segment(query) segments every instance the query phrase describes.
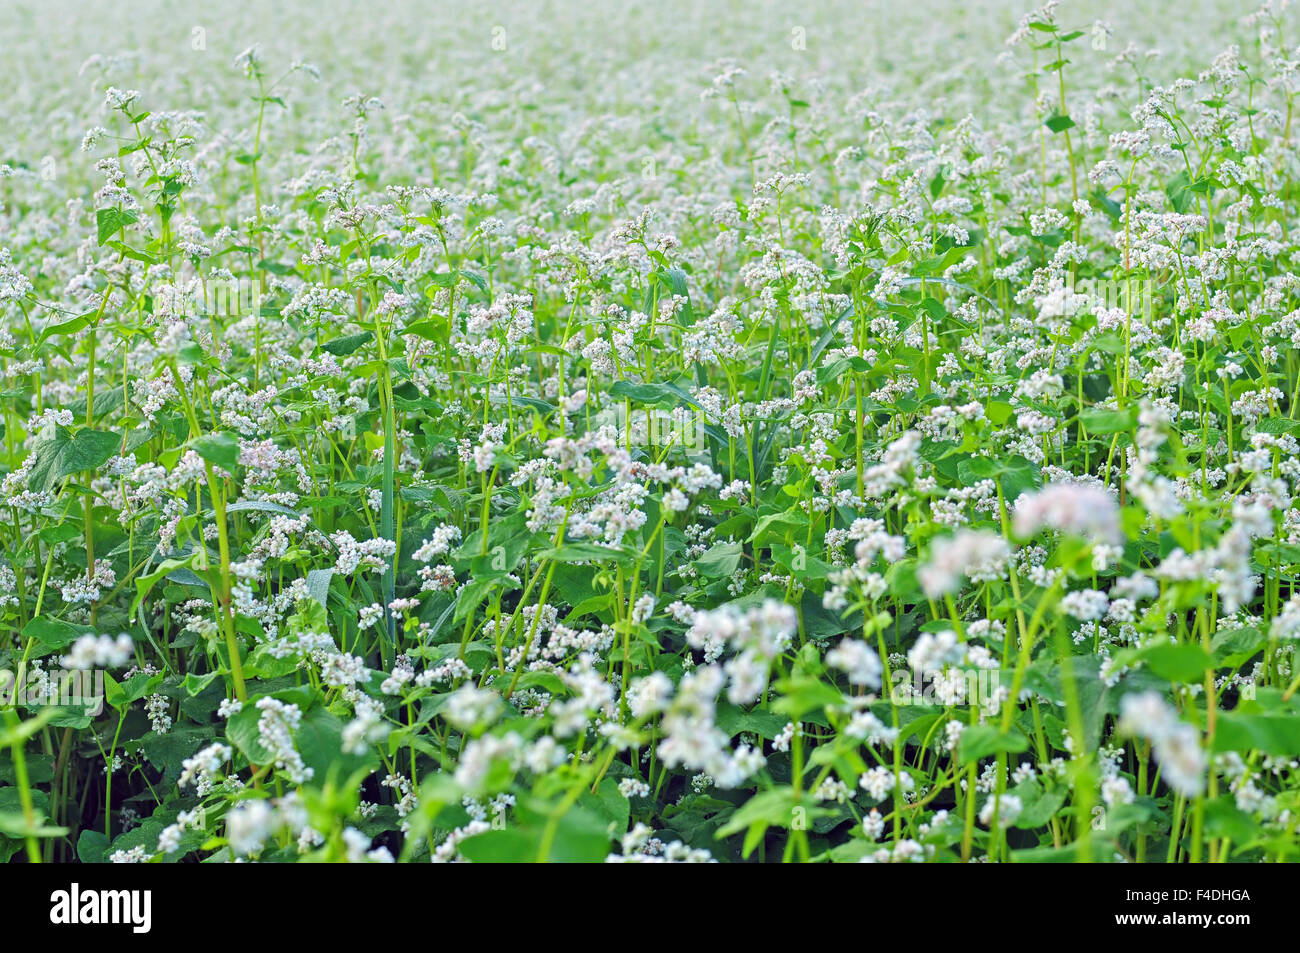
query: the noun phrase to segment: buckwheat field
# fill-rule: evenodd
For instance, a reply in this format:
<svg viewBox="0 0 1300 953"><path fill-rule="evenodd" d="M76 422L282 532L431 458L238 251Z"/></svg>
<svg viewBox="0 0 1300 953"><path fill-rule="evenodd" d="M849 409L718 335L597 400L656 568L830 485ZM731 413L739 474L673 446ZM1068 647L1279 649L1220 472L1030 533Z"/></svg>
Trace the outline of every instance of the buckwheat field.
<svg viewBox="0 0 1300 953"><path fill-rule="evenodd" d="M1300 16L1280 0L1253 11L1231 0L1161 4L883 3L527 3L17 3L4 9L0 192L0 862L1288 862L1300 855L1300 505L1300 115Z"/></svg>

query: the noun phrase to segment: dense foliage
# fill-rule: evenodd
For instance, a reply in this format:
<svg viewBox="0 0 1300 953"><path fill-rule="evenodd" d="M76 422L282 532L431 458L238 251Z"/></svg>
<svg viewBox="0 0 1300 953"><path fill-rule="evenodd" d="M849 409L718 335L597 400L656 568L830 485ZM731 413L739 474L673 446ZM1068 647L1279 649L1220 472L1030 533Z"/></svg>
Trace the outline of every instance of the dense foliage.
<svg viewBox="0 0 1300 953"><path fill-rule="evenodd" d="M297 860L1282 861L1295 859L1299 821L1299 512L1300 176L1293 125L1300 23L1275 0L1244 19L1231 2L1109 26L1084 6L901 11L888 28L845 3L798 19L777 5L726 18L670 3L653 21L616 7L461 11L446 28L402 4L364 16L318 5L163 24L69 68L30 9L4 27L20 90L0 131L0 860Z"/></svg>

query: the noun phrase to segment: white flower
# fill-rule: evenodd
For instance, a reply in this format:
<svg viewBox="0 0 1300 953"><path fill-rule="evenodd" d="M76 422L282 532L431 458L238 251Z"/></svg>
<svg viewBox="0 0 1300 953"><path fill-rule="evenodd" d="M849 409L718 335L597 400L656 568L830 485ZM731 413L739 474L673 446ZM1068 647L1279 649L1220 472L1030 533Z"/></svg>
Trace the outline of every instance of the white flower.
<svg viewBox="0 0 1300 953"><path fill-rule="evenodd" d="M985 530L962 529L952 536L938 539L931 543L929 561L917 571L917 578L927 598L935 598L955 592L960 588L964 577L974 582L986 582L1004 577L1011 554L1010 548L1001 535Z"/></svg>
<svg viewBox="0 0 1300 953"><path fill-rule="evenodd" d="M126 664L132 657L134 650L134 642L128 634L121 634L114 638L104 635L82 635L74 642L68 654L60 659L60 665L67 669L83 670L120 667Z"/></svg>
<svg viewBox="0 0 1300 953"><path fill-rule="evenodd" d="M1014 510L1014 529L1017 536L1025 540L1035 535L1042 529L1046 528L1081 537L1093 542L1115 545L1123 541L1118 504L1110 493L1099 487L1082 483L1053 483L1039 491L1022 494L1016 502Z"/></svg>
<svg viewBox="0 0 1300 953"><path fill-rule="evenodd" d="M1176 712L1157 691L1127 694L1121 702L1121 717L1117 728L1124 734L1140 736L1150 741L1157 759L1160 763L1164 780L1177 791L1187 796L1197 796L1205 789L1207 758L1201 743L1199 732L1191 725L1179 720Z"/></svg>
<svg viewBox="0 0 1300 953"><path fill-rule="evenodd" d="M846 672L850 683L875 688L880 688L883 669L879 654L862 640L852 637L846 637L838 646L827 653L826 658L827 663Z"/></svg>

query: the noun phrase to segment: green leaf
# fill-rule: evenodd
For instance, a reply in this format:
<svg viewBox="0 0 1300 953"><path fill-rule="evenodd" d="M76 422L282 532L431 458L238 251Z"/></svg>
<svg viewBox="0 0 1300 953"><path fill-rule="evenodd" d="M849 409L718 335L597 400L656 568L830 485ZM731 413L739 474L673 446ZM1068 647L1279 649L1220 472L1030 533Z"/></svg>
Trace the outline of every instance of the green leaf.
<svg viewBox="0 0 1300 953"><path fill-rule="evenodd" d="M1131 406L1123 410L1088 408L1079 413L1079 418L1090 434L1109 434L1130 432L1137 424L1137 406Z"/></svg>
<svg viewBox="0 0 1300 953"><path fill-rule="evenodd" d="M102 244L119 252L122 256L151 265L157 264L157 260L146 253L130 246L119 240L110 240Z"/></svg>
<svg viewBox="0 0 1300 953"><path fill-rule="evenodd" d="M1248 660L1261 650L1267 642L1264 636L1256 627L1239 627L1220 631L1213 636L1212 645L1216 666L1223 667L1236 667Z"/></svg>
<svg viewBox="0 0 1300 953"><path fill-rule="evenodd" d="M130 614L133 618L147 594L159 580L170 575L178 570L190 567L197 555L197 551L183 558L165 560L154 570L147 574L137 577L135 581L136 595L131 605Z"/></svg>
<svg viewBox="0 0 1300 953"><path fill-rule="evenodd" d="M36 617L24 626L21 633L24 638L33 638L46 649L61 650L83 635L95 634L97 630L93 627L46 617Z"/></svg>
<svg viewBox="0 0 1300 953"><path fill-rule="evenodd" d="M973 486L985 479L1001 482L1003 493L1008 502L1014 501L1024 492L1041 486L1042 480L1040 468L1027 459L1017 455L995 458L974 456L960 460L957 465L957 475L964 486Z"/></svg>
<svg viewBox="0 0 1300 953"><path fill-rule="evenodd" d="M1019 784L1009 792L1021 798L1022 809L1012 827L1029 830L1047 825L1065 803L1068 791L1064 786L1055 786L1045 791L1037 779L1030 779Z"/></svg>
<svg viewBox="0 0 1300 953"><path fill-rule="evenodd" d="M260 712L250 700L241 710L227 720L226 735L233 745L254 765L265 765L273 759L271 753L262 745L258 728Z"/></svg>
<svg viewBox="0 0 1300 953"><path fill-rule="evenodd" d="M1165 191L1176 212L1183 214L1189 209L1195 200L1195 196L1191 189L1191 181L1186 170L1181 170L1166 183Z"/></svg>
<svg viewBox="0 0 1300 953"><path fill-rule="evenodd" d="M1169 643L1143 649L1138 655L1156 675L1172 682L1196 684L1202 682L1207 669L1213 669L1214 663L1212 657L1198 645L1190 644L1181 645Z"/></svg>
<svg viewBox="0 0 1300 953"><path fill-rule="evenodd" d="M211 730L205 726L189 725L176 726L164 733L150 732L141 739L141 749L154 767L164 772L173 780L178 778L183 769L183 762L211 740Z"/></svg>
<svg viewBox="0 0 1300 953"><path fill-rule="evenodd" d="M742 732L750 732L769 740L777 738L783 731L789 720L786 716L774 713L760 707L747 712L723 700L717 704L717 726L732 737Z"/></svg>
<svg viewBox="0 0 1300 953"><path fill-rule="evenodd" d="M673 407L684 404L697 407L695 400L684 391L672 383L635 383L624 380L618 380L610 387L609 394L613 397L626 399L633 403L652 406Z"/></svg>
<svg viewBox="0 0 1300 953"><path fill-rule="evenodd" d="M109 846L109 838L99 830L82 829L77 841L77 856L80 861L87 864L102 863L106 860L105 854Z"/></svg>
<svg viewBox="0 0 1300 953"><path fill-rule="evenodd" d="M459 852L467 859L475 863L519 863L533 860L539 851L541 842L539 832L513 828L489 831L466 838L458 846Z"/></svg>
<svg viewBox="0 0 1300 953"><path fill-rule="evenodd" d="M264 500L242 500L228 505L226 509L227 513L233 513L249 511L255 511L278 514L298 518L301 514L296 510L282 504Z"/></svg>
<svg viewBox="0 0 1300 953"><path fill-rule="evenodd" d="M192 697L199 695L215 680L219 677L220 673L213 672L200 676L189 672L182 681L182 685L188 695Z"/></svg>
<svg viewBox="0 0 1300 953"><path fill-rule="evenodd" d="M29 472L29 485L33 490L48 491L61 479L80 472L97 470L121 448L121 438L113 432L90 429L82 429L74 433L62 426L46 427L34 450L35 460Z"/></svg>
<svg viewBox="0 0 1300 953"><path fill-rule="evenodd" d="M993 400L986 403L985 408L985 412L990 422L997 426L1001 426L1012 416L1014 409L1012 405L1005 401L997 400Z"/></svg>
<svg viewBox="0 0 1300 953"><path fill-rule="evenodd" d="M294 734L295 745L305 764L313 769L315 782L322 783L328 779L332 771L345 778L364 768L372 766L379 756L369 747L366 755L358 755L343 751L342 739L343 723L338 717L323 707L317 706L305 715L300 726Z"/></svg>
<svg viewBox="0 0 1300 953"><path fill-rule="evenodd" d="M345 356L351 354L370 341L374 336L372 331L366 330L358 333L342 337L336 338L321 345L321 349L337 356Z"/></svg>
<svg viewBox="0 0 1300 953"><path fill-rule="evenodd" d="M1211 839L1226 838L1240 845L1253 841L1260 833L1257 823L1250 815L1238 808L1233 797L1227 794L1205 802L1204 834Z"/></svg>
<svg viewBox="0 0 1300 953"><path fill-rule="evenodd" d="M17 743L24 743L37 734L56 717L60 710L52 707L42 707L36 714L13 725L0 725L0 748L9 747ZM16 793L15 787L0 787L0 808L3 807L3 799L8 791ZM35 792L44 796L42 792Z"/></svg>
<svg viewBox="0 0 1300 953"><path fill-rule="evenodd" d="M742 848L742 856L749 857L757 847L769 827L789 828L796 817L796 809L803 812L802 821L809 823L816 818L828 816L833 812L825 808L803 802L792 788L784 786L758 793L737 809L717 831L714 837L721 839L731 836L743 830L747 832Z"/></svg>
<svg viewBox="0 0 1300 953"><path fill-rule="evenodd" d="M762 543L773 540L784 540L788 533L806 530L808 523L808 517L794 511L769 514L761 517L754 531L749 538L750 542Z"/></svg>
<svg viewBox="0 0 1300 953"><path fill-rule="evenodd" d="M22 812L0 812L0 834L16 837L56 838L65 836L69 832L69 828L52 826L36 821L29 826Z"/></svg>
<svg viewBox="0 0 1300 953"><path fill-rule="evenodd" d="M1021 753L1028 749L1028 739L1015 728L1004 734L998 728L991 725L972 725L965 728L961 735L959 745L960 764L967 764L1000 752Z"/></svg>
<svg viewBox="0 0 1300 953"><path fill-rule="evenodd" d="M189 444L203 459L228 471L233 473L238 465L239 449L239 439L235 434L223 431L204 434L191 440Z"/></svg>
<svg viewBox="0 0 1300 953"><path fill-rule="evenodd" d="M116 710L123 711L132 703L148 695L156 693L163 681L163 673L150 674L146 672L141 672L120 683L106 672L104 677L105 691L105 701Z"/></svg>
<svg viewBox="0 0 1300 953"><path fill-rule="evenodd" d="M1257 422L1254 429L1257 433L1280 434L1300 434L1300 420L1283 417L1269 417Z"/></svg>
<svg viewBox="0 0 1300 953"><path fill-rule="evenodd" d="M1300 713L1293 712L1284 714L1243 713L1233 711L1219 713L1212 747L1216 752L1233 751L1244 753L1257 750L1276 757L1291 758L1300 756Z"/></svg>
<svg viewBox="0 0 1300 953"><path fill-rule="evenodd" d="M38 349L49 337L66 335L76 333L89 325L96 312L88 312L59 323L47 324L37 338L36 345ZM84 397L82 403L84 408Z"/></svg>
<svg viewBox="0 0 1300 953"><path fill-rule="evenodd" d="M788 716L788 720L799 720L804 719L827 708L834 708L843 704L843 697L838 690L830 684L818 678L803 675L803 677L784 679L774 685L776 692L770 707L774 712Z"/></svg>
<svg viewBox="0 0 1300 953"><path fill-rule="evenodd" d="M575 806L556 819L537 817L530 812L522 812L523 822L467 838L459 843L459 850L469 860L480 863L502 863L544 860L551 862L586 863L599 863L609 854L612 840L608 832L608 822L584 806ZM546 846L548 825L553 825L550 831L549 850Z"/></svg>
<svg viewBox="0 0 1300 953"><path fill-rule="evenodd" d="M621 547L604 545L596 543L568 542L559 547L549 547L538 552L538 558L561 563L585 563L589 562L598 564L606 562L631 560L631 554Z"/></svg>
<svg viewBox="0 0 1300 953"><path fill-rule="evenodd" d="M616 779L606 776L599 784L595 793L585 791L578 803L596 816L606 820L611 837L619 837L627 832L630 815L630 802L621 792Z"/></svg>
<svg viewBox="0 0 1300 953"><path fill-rule="evenodd" d="M306 579L309 596L320 604L322 608L327 608L327 604L330 585L334 571L333 567L328 569L315 569L308 571Z"/></svg>
<svg viewBox="0 0 1300 953"><path fill-rule="evenodd" d="M96 209L97 235L97 244L103 246L111 237L122 229L138 220L138 215L134 210L113 208Z"/></svg>
<svg viewBox="0 0 1300 953"><path fill-rule="evenodd" d="M743 552L741 544L733 542L721 542L715 544L694 563L699 573L707 579L716 579L728 577L738 569Z"/></svg>

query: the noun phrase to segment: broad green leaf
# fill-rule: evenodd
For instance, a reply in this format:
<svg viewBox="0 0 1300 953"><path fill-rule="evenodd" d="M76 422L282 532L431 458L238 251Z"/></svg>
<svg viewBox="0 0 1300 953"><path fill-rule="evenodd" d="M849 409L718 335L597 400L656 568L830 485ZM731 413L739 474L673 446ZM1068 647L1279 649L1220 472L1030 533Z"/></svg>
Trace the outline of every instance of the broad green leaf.
<svg viewBox="0 0 1300 953"><path fill-rule="evenodd" d="M240 449L239 439L235 434L228 432L215 432L201 435L191 440L189 446L205 460L231 473L237 469Z"/></svg>
<svg viewBox="0 0 1300 953"><path fill-rule="evenodd" d="M121 437L113 432L84 428L74 432L63 426L48 426L37 441L33 451L34 461L29 472L29 484L34 490L49 491L63 478L85 471L95 471L119 451L122 445Z"/></svg>

